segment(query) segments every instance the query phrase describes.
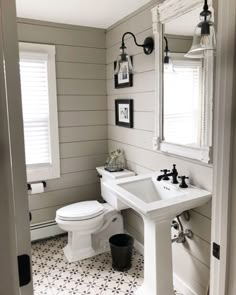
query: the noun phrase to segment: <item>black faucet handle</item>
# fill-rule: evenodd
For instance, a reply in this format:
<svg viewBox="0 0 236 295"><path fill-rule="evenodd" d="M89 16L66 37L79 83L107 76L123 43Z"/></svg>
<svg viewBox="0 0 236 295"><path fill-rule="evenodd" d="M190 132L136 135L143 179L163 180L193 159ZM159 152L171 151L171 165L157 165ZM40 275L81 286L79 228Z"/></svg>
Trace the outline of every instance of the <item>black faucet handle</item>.
<svg viewBox="0 0 236 295"><path fill-rule="evenodd" d="M187 188L188 186L185 181L187 179L189 179L189 177L185 176L180 176L177 178L181 179L181 183L180 183L179 187L183 188Z"/></svg>
<svg viewBox="0 0 236 295"><path fill-rule="evenodd" d="M163 178L163 180L169 180L169 178L167 174L167 173L171 171L167 169L162 169L164 170L159 170L164 173Z"/></svg>
<svg viewBox="0 0 236 295"><path fill-rule="evenodd" d="M164 174L168 174L166 173L171 171L167 169L163 169L159 171L164 172Z"/></svg>

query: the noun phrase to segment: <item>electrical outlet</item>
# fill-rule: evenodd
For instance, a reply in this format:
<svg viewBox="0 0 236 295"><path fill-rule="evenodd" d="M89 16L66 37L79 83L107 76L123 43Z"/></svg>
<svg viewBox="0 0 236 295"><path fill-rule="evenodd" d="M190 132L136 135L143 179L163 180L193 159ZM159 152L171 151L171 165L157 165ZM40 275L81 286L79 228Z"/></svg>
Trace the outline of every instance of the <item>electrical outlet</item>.
<svg viewBox="0 0 236 295"><path fill-rule="evenodd" d="M158 148L158 138L157 137L153 137L152 140L152 148L155 152Z"/></svg>

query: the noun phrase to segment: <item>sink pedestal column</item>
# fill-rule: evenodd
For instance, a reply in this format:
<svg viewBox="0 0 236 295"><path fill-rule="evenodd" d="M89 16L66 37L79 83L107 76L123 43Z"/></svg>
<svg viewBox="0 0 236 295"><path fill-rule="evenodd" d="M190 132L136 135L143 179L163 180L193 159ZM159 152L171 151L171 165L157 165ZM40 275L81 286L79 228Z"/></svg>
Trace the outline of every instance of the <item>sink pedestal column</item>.
<svg viewBox="0 0 236 295"><path fill-rule="evenodd" d="M141 287L136 291L136 295L174 295L173 280L172 258L171 235L171 224L172 218L170 219L160 220L156 221L148 219L143 216L144 224L144 281Z"/></svg>

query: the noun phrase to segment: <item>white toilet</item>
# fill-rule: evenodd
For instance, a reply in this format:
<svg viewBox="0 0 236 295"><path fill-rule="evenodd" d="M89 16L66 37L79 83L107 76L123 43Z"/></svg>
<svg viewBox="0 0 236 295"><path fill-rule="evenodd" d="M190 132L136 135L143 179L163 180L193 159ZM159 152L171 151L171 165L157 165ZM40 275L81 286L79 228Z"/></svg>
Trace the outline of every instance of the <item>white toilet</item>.
<svg viewBox="0 0 236 295"><path fill-rule="evenodd" d="M112 235L124 232L123 219L119 211L128 207L122 203L120 203L116 196L104 186L104 182L126 177L133 176L133 172L126 170L119 172L109 172L104 169L104 167L98 167L97 171L100 178L101 190L102 197L108 203L100 203L97 201L88 201L80 202L66 206L56 211L56 222L61 229L68 232L68 243L64 249L64 253L68 261L72 262L87 258L109 250L109 239Z"/></svg>

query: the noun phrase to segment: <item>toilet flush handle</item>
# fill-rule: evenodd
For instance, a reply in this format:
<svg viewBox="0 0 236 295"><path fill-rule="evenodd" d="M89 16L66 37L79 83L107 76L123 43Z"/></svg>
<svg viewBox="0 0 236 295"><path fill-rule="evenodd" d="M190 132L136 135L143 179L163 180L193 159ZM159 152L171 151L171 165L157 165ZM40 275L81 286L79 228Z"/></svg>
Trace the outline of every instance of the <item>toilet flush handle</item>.
<svg viewBox="0 0 236 295"><path fill-rule="evenodd" d="M99 173L97 173L97 177L100 178L102 178L102 175Z"/></svg>

